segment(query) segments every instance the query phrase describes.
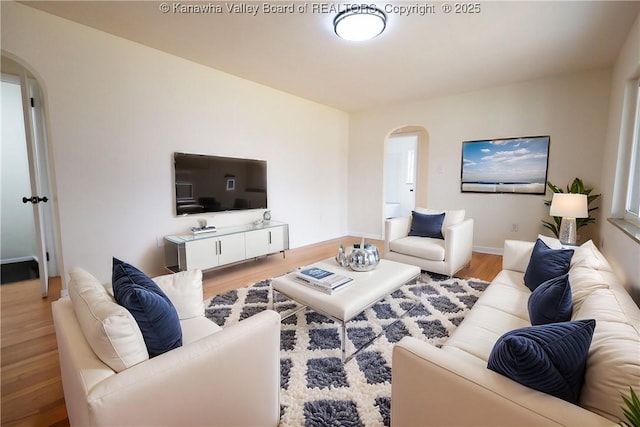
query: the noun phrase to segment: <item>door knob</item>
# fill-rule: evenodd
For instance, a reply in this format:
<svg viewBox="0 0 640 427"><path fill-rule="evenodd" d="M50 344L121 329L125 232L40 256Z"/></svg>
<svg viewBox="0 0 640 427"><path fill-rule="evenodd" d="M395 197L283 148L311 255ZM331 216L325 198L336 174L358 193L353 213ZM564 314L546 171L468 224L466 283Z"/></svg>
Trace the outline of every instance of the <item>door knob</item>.
<svg viewBox="0 0 640 427"><path fill-rule="evenodd" d="M40 202L44 202L44 203L48 202L48 198L46 196L44 197L33 196L31 197L23 197L22 200L23 203L29 203L36 204Z"/></svg>

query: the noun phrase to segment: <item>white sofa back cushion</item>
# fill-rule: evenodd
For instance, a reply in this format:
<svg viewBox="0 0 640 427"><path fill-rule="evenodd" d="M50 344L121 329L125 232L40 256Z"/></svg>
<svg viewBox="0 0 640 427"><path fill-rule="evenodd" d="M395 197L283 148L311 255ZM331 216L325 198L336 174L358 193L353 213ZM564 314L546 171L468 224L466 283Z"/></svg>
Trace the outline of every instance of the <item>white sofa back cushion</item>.
<svg viewBox="0 0 640 427"><path fill-rule="evenodd" d="M571 260L570 272L570 282L572 293L574 312L580 309L585 299L594 291L598 289L607 289L613 284L620 283L613 273L607 261L591 241L589 241L574 249L574 254Z"/></svg>
<svg viewBox="0 0 640 427"><path fill-rule="evenodd" d="M87 341L98 358L115 371L120 372L139 363L149 359L149 357L143 337L137 323L129 311L116 303L103 285L98 280L85 270L76 267L71 270L68 290L78 322Z"/></svg>
<svg viewBox="0 0 640 427"><path fill-rule="evenodd" d="M204 316L204 311L202 278L202 274L201 270L190 270L157 277L151 279L156 283L172 302L178 314L179 319L182 320Z"/></svg>
<svg viewBox="0 0 640 427"><path fill-rule="evenodd" d="M623 288L613 285L610 289L595 289L585 298L579 310L572 315L573 319L596 318L596 326L589 352L584 384L579 402L582 407L611 419L625 420L622 410L623 403L620 394L629 395L629 385L637 389L640 379L640 310Z"/></svg>
<svg viewBox="0 0 640 427"><path fill-rule="evenodd" d="M422 208L416 208L415 211L419 213L430 215L437 215L445 213L445 217L442 226L442 233L444 237L444 235L446 228L464 221L465 217L465 209L451 210L438 210Z"/></svg>

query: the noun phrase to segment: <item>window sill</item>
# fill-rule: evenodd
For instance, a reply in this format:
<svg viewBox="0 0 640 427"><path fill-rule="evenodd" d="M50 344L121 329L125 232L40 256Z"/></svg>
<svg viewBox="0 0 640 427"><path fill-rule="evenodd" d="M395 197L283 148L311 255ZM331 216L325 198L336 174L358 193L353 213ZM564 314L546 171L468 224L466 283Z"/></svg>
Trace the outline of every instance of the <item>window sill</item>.
<svg viewBox="0 0 640 427"><path fill-rule="evenodd" d="M621 230L627 235L633 239L636 243L640 243L640 228L622 219L616 218L608 218L608 222L612 224L616 227Z"/></svg>

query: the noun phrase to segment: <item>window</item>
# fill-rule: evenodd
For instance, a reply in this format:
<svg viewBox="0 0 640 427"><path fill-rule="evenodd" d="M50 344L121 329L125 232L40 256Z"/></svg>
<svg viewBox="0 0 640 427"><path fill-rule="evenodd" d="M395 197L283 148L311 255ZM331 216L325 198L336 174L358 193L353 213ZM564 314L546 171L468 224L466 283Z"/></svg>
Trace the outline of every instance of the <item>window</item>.
<svg viewBox="0 0 640 427"><path fill-rule="evenodd" d="M625 207L624 219L640 227L640 142L640 90L637 90L634 120L634 129L632 143L630 152L629 169ZM638 82L635 87L638 88Z"/></svg>

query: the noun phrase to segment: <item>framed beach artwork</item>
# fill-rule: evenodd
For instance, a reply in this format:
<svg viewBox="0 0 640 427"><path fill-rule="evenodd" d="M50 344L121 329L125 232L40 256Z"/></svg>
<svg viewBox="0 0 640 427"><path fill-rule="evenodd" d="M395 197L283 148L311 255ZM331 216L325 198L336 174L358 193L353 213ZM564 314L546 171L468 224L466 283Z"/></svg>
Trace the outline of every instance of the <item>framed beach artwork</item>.
<svg viewBox="0 0 640 427"><path fill-rule="evenodd" d="M462 142L461 192L480 193L501 193L532 194L545 195L546 189L550 136L534 136L488 140L466 141Z"/></svg>

